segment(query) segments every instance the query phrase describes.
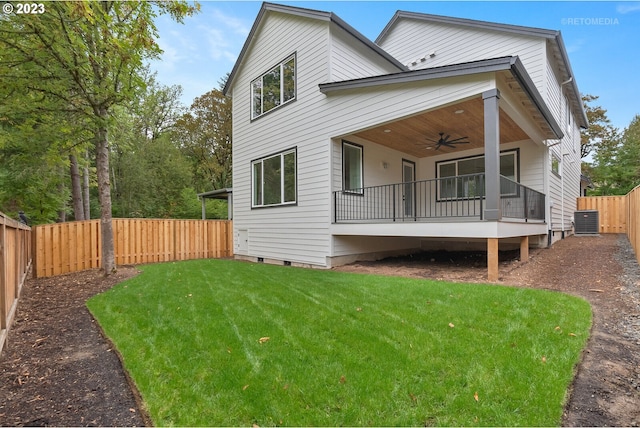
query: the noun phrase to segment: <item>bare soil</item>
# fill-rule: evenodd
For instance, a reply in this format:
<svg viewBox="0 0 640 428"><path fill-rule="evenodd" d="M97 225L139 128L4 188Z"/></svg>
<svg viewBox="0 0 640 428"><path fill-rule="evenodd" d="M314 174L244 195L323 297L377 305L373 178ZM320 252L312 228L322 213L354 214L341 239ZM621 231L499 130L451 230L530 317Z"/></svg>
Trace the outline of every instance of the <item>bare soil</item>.
<svg viewBox="0 0 640 428"><path fill-rule="evenodd" d="M139 272L133 267L120 267L117 274L105 278L97 270L50 278L28 280L24 287L14 325L0 358L0 426L142 426L150 423L112 345L107 341L84 305L88 298ZM598 237L570 237L547 249L533 250L528 262L519 262L515 252L501 254L500 284L557 290L583 297L591 303L594 314L592 334L572 387L563 420L564 426L640 426L640 269L627 239L622 235L603 235ZM486 282L486 255L479 253L446 253L440 252L355 264L337 269L346 271L472 282Z"/></svg>

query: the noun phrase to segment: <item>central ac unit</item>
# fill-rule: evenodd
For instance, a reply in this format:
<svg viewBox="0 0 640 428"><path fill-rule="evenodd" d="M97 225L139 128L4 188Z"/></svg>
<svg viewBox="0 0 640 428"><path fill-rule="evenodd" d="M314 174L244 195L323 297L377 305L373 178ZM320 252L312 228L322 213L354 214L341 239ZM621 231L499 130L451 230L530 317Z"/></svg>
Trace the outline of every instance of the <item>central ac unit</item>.
<svg viewBox="0 0 640 428"><path fill-rule="evenodd" d="M587 234L596 235L599 233L599 212L596 210L583 210L579 211L575 211L574 217L575 223L575 235L583 235Z"/></svg>

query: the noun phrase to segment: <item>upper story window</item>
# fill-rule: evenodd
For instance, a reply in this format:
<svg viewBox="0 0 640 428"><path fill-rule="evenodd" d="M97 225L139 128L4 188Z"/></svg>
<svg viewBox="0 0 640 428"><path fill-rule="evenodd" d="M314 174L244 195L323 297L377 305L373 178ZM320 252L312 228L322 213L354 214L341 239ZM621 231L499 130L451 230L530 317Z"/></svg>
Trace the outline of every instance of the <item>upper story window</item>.
<svg viewBox="0 0 640 428"><path fill-rule="evenodd" d="M252 207L258 207L295 204L297 193L297 175L296 148L256 160L252 162Z"/></svg>
<svg viewBox="0 0 640 428"><path fill-rule="evenodd" d="M295 99L296 97L296 54L290 56L282 62L274 67L251 83L251 118L254 119L270 111Z"/></svg>

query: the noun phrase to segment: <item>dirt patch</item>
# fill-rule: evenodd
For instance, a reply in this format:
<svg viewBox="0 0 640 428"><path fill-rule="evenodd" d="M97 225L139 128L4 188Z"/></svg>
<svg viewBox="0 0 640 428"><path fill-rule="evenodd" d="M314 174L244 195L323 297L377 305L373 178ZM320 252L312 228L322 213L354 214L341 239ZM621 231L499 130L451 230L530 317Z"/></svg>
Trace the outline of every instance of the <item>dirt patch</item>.
<svg viewBox="0 0 640 428"><path fill-rule="evenodd" d="M0 426L139 426L150 423L141 410L116 353L102 335L85 306L88 298L137 273L134 267L121 267L115 276L104 278L96 271L28 281L24 287L15 322L0 360ZM603 235L599 237L569 237L550 248L532 251L529 263L517 262L517 253L501 253L499 283L563 291L584 297L593 305L594 319L591 338L574 382L563 420L565 426L640 426L640 268L625 236ZM359 263L339 268L344 271L385 274L468 282L486 282L486 255L482 253L426 253L418 256L395 258L379 262Z"/></svg>
<svg viewBox="0 0 640 428"><path fill-rule="evenodd" d="M50 278L28 280L24 287L15 320L0 360L0 426L145 426L145 415L141 412L116 352L104 338L85 305L87 299L138 273L134 267L121 267L116 274L106 278L97 271L90 271Z"/></svg>
<svg viewBox="0 0 640 428"><path fill-rule="evenodd" d="M500 276L499 283L503 284L561 291L583 297L591 303L594 315L591 337L578 370L564 414L563 426L640 426L640 269L627 238L623 235L602 235L598 236L573 236L556 243L550 248L531 251L529 262L519 262L517 252L500 253ZM457 253L436 252L404 257L391 258L382 261L357 263L335 269L344 271L470 282L486 282L486 253Z"/></svg>

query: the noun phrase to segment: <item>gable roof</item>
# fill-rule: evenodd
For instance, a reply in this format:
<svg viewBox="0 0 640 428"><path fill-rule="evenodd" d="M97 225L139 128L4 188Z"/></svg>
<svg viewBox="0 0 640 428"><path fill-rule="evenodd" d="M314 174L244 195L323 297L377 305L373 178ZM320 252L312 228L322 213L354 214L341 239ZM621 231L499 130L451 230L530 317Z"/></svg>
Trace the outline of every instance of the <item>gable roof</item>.
<svg viewBox="0 0 640 428"><path fill-rule="evenodd" d="M407 71L407 67L359 32L332 12L327 12L297 7L276 4L264 2L251 29L235 64L224 87L223 92L226 96L232 85L238 70L244 62L245 56L261 23L268 12L278 12L307 18L316 19L334 24L344 30L362 45L371 50L379 56L396 67L400 71Z"/></svg>
<svg viewBox="0 0 640 428"><path fill-rule="evenodd" d="M344 90L364 88L376 86L429 80L492 72L509 71L515 79L535 108L539 112L550 132L558 139L564 136L560 126L554 118L536 87L526 71L525 67L517 56L504 57L443 66L363 78L344 81L320 84L319 89L323 94Z"/></svg>
<svg viewBox="0 0 640 428"><path fill-rule="evenodd" d="M585 129L588 125L588 121L581 97L574 76L560 31L530 27L459 18L404 11L397 11L374 42L379 45L387 36L399 20L404 19L414 19L429 22L463 26L486 30L491 30L526 36L543 38L550 42L555 56L559 59L560 69L561 67L562 78L567 84L571 84L569 88L572 98L572 107L578 114L577 122Z"/></svg>

